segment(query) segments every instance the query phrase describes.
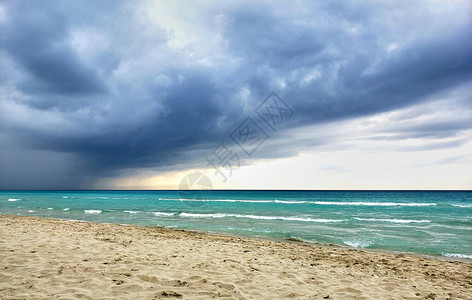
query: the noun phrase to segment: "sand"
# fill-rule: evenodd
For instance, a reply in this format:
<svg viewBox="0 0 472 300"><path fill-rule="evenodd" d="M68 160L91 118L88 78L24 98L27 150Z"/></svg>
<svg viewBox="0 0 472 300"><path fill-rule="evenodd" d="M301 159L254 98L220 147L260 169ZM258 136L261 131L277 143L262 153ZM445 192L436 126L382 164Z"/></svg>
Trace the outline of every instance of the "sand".
<svg viewBox="0 0 472 300"><path fill-rule="evenodd" d="M434 259L402 254L384 253L308 245L304 244L224 236L159 228L68 221L29 217L0 215L0 299L84 298L89 299L165 299L169 298L194 299L224 298L231 299L472 299L472 263Z"/></svg>

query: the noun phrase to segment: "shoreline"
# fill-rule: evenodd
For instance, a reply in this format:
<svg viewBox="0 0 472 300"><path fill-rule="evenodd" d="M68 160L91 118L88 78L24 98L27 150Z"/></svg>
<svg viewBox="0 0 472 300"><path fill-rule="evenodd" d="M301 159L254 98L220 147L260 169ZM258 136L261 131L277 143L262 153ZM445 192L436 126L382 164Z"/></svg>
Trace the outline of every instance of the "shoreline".
<svg viewBox="0 0 472 300"><path fill-rule="evenodd" d="M444 260L400 253L385 253L363 249L311 244L296 241L261 239L150 226L126 225L0 214L0 292L1 299L20 298L79 297L92 298L114 297L126 299L132 297L154 299L174 297L191 299L225 297L229 299L291 298L300 299L350 299L369 299L374 298L393 299L401 297L409 299L472 299L472 264L467 262Z"/></svg>
<svg viewBox="0 0 472 300"><path fill-rule="evenodd" d="M133 226L141 228L157 228L165 230L191 232L216 236L222 236L258 240L264 240L276 242L296 244L318 247L322 247L349 250L355 250L376 253L380 253L409 256L441 260L446 261L455 261L467 263L472 263L472 258L452 256L414 252L392 250L377 248L368 248L356 247L345 245L341 245L333 243L323 243L307 241L296 238L277 238L265 236L237 235L222 232L218 232L199 230L192 230L161 226L160 226L119 223L101 222L73 219L69 219L49 217L41 217L21 215L12 215L0 213L0 216L15 216L36 218L43 219L59 220L71 222L81 222L97 224L104 224L128 226Z"/></svg>
<svg viewBox="0 0 472 300"><path fill-rule="evenodd" d="M223 236L239 238L272 241L278 243L285 243L302 245L316 247L339 249L349 251L354 250L363 252L367 252L389 254L404 256L409 256L422 258L437 259L437 260L468 263L472 263L472 258L461 257L440 255L429 254L413 252L389 250L378 248L369 248L355 247L347 245L341 245L333 243L322 243L306 241L296 238L275 238L263 236L242 236L225 233L211 232L195 230L177 229L169 228L161 226L155 226L159 228L173 230L188 232L193 232L217 236ZM146 227L153 228L154 226L142 226L130 224L121 224L119 225L131 226ZM111 224L118 224L116 223L108 223ZM97 223L96 221L91 223Z"/></svg>

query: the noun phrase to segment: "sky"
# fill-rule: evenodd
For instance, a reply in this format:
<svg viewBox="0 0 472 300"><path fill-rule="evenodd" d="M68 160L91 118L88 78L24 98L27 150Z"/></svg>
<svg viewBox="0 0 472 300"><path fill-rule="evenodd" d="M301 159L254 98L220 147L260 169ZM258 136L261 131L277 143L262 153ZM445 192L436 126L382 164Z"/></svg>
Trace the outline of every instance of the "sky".
<svg viewBox="0 0 472 300"><path fill-rule="evenodd" d="M216 189L472 189L472 2L468 1L398 1L98 1L0 1L0 189L178 189L190 174L204 174Z"/></svg>

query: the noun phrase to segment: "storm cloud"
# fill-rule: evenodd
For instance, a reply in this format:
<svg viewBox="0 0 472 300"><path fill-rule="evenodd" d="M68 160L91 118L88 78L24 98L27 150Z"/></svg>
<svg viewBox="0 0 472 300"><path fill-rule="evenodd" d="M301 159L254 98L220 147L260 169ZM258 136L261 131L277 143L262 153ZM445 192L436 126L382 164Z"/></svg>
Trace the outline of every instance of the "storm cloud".
<svg viewBox="0 0 472 300"><path fill-rule="evenodd" d="M260 158L288 157L307 147L336 143L331 136L298 137L289 133L301 128L329 124L431 103L441 102L440 108L471 112L472 54L472 6L470 2L410 1L349 3L340 1L312 3L307 1L283 2L188 2L48 1L10 1L0 3L0 98L0 188L87 188L95 178L114 176L135 169L167 170L206 165L204 155L220 142L274 90L295 110L295 117L275 134L270 143L256 154ZM402 123L380 128L366 139L417 139L427 136L438 140L421 148L449 147L470 141L470 136L444 141L472 128L469 112L461 116L423 122Z"/></svg>

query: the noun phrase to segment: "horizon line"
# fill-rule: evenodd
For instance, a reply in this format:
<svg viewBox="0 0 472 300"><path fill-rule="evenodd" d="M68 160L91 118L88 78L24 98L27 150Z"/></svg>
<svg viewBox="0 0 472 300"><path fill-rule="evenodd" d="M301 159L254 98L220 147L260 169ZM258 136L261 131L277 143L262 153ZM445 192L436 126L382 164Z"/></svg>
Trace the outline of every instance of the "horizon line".
<svg viewBox="0 0 472 300"><path fill-rule="evenodd" d="M348 191L357 192L361 191L372 192L384 192L388 191L397 192L409 192L413 191L424 192L472 192L472 189L207 189L214 191L335 191L339 192ZM20 192L35 191L200 191L203 189L0 189L0 192L9 192L16 191Z"/></svg>

